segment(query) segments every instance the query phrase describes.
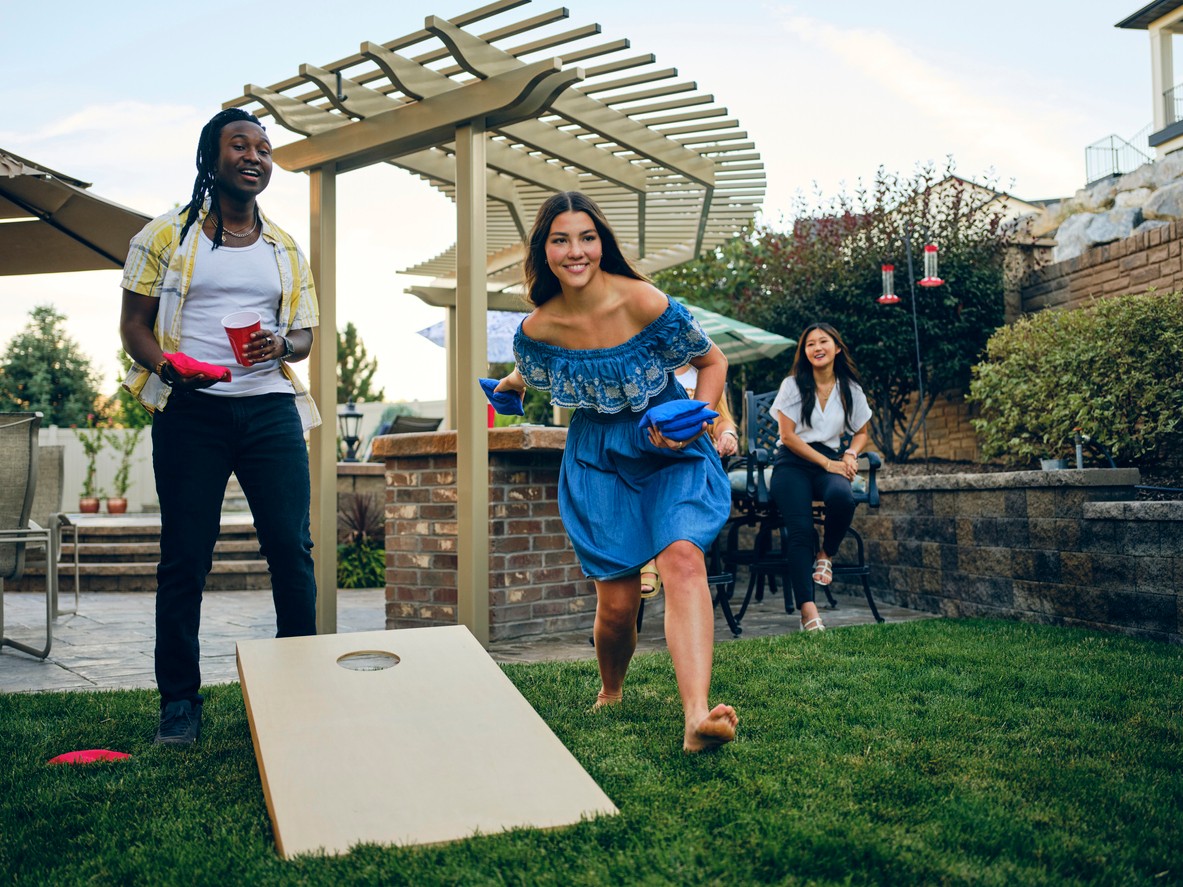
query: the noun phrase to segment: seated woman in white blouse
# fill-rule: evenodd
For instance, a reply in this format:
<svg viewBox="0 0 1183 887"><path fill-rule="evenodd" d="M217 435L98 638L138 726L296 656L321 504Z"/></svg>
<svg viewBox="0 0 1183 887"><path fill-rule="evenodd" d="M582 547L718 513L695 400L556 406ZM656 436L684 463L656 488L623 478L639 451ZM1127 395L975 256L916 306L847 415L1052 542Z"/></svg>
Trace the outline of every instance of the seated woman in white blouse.
<svg viewBox="0 0 1183 887"><path fill-rule="evenodd" d="M851 525L855 506L851 484L856 475L858 456L869 440L867 430L872 413L862 388L855 363L837 330L825 323L812 323L801 333L791 372L783 381L769 414L778 422L780 438L774 457L770 489L787 531L789 575L804 631L824 630L814 599L813 584L828 585L832 580L832 559ZM825 502L825 520L821 551L816 551L812 520L812 502ZM842 436L851 435L849 448L839 454Z"/></svg>

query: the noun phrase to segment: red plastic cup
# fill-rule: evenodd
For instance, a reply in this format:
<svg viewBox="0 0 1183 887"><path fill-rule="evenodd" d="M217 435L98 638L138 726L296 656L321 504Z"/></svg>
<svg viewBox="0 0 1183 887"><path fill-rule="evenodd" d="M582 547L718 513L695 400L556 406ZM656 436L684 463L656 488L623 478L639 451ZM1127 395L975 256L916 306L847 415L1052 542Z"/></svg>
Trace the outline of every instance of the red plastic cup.
<svg viewBox="0 0 1183 887"><path fill-rule="evenodd" d="M231 345L236 362L244 367L253 365L245 356L245 350L250 341L251 333L261 328L261 317L257 312L244 311L230 314L223 317L222 321Z"/></svg>

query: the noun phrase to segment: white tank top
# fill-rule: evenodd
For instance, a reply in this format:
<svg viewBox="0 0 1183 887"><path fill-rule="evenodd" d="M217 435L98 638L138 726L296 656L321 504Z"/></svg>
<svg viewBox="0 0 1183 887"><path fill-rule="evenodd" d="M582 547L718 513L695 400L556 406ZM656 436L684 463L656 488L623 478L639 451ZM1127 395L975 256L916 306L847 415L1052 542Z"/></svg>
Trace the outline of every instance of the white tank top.
<svg viewBox="0 0 1183 887"><path fill-rule="evenodd" d="M235 360L230 343L221 321L225 315L239 311L255 311L262 317L262 329L277 329L281 294L279 271L273 248L261 237L253 244L243 248L227 247L212 248L212 242L202 230L190 286L181 315L180 350L192 358L229 367L233 378L229 383L221 382L199 392L205 394L236 397L273 393L293 393L294 389L280 369L278 359L247 367L240 366Z"/></svg>

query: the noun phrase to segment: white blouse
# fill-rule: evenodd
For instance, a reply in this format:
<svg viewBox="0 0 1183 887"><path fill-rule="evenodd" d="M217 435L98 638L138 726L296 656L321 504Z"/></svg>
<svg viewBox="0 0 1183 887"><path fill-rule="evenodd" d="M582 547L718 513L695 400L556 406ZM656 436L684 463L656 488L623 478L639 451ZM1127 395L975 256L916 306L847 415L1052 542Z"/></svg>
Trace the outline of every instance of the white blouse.
<svg viewBox="0 0 1183 887"><path fill-rule="evenodd" d="M783 381L769 412L773 420L778 420L778 415L783 415L794 422L797 435L806 443L819 443L835 450L840 446L840 440L847 427L840 391L837 387L827 401L825 409L820 406L820 401L816 396L809 426L804 426L801 420L801 393L793 376L788 376ZM849 426L856 433L870 419L873 414L863 390L857 383L851 382L852 416Z"/></svg>

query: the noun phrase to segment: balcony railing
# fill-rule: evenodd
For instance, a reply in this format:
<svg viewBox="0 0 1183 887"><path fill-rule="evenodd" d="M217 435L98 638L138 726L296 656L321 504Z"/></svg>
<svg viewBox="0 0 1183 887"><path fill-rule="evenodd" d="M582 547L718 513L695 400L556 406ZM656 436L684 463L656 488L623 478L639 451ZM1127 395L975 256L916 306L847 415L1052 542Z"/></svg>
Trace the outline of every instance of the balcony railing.
<svg viewBox="0 0 1183 887"><path fill-rule="evenodd" d="M1086 170L1086 180L1088 185L1110 176L1125 174L1152 160L1148 139L1153 124L1149 124L1128 140L1115 135L1111 135L1085 148Z"/></svg>
<svg viewBox="0 0 1183 887"><path fill-rule="evenodd" d="M1165 126L1169 126L1183 119L1183 84L1179 84L1164 92Z"/></svg>

